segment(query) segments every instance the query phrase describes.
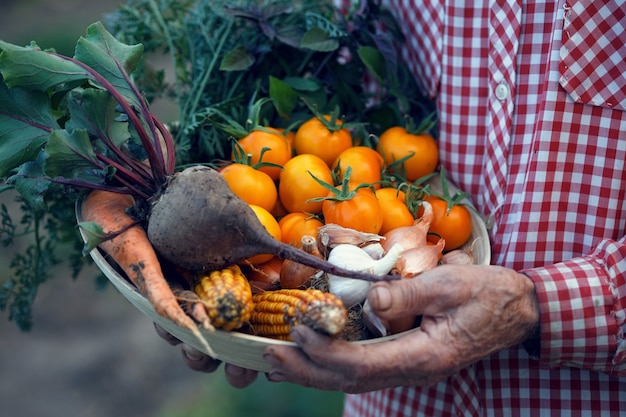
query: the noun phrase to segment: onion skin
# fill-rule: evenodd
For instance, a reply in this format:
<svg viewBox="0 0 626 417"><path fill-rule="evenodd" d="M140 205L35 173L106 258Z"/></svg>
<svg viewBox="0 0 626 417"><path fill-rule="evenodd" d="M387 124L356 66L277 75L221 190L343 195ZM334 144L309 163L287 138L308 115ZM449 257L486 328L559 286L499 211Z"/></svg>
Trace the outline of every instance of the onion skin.
<svg viewBox="0 0 626 417"><path fill-rule="evenodd" d="M318 269L287 259L284 261L280 270L280 284L281 288L290 289L302 289L308 287L311 280L317 273ZM321 254L318 249L317 240L311 236L303 236L301 242L302 251L303 250L308 253L323 259Z"/></svg>
<svg viewBox="0 0 626 417"><path fill-rule="evenodd" d="M376 243L384 240L383 236L376 234L363 232L348 228L333 223L329 223L322 226L318 229L317 241L319 251L325 256L329 256L328 255L332 249L341 244L351 244L359 247L363 247L371 243Z"/></svg>
<svg viewBox="0 0 626 417"><path fill-rule="evenodd" d="M474 260L472 254L467 252L462 249L457 249L446 253L442 256L441 261L442 264L466 265L470 265L474 263Z"/></svg>
<svg viewBox="0 0 626 417"><path fill-rule="evenodd" d="M252 287L258 290L276 290L280 288L280 272L283 264L283 260L277 257L275 257L260 265L256 265L248 264L249 270L246 271L246 275Z"/></svg>
<svg viewBox="0 0 626 417"><path fill-rule="evenodd" d="M384 250L388 251L394 244L399 243L407 251L417 247L425 246L427 243L427 234L433 218L432 206L427 202L423 202L424 208L424 214L420 218L415 220L412 226L408 226L400 227L387 232L384 236L385 239L380 242Z"/></svg>
<svg viewBox="0 0 626 417"><path fill-rule="evenodd" d="M415 247L411 249L403 251L400 258L395 266L395 270L399 273L402 278L412 278L427 270L435 268L439 262L439 256L442 252L445 245L445 239L441 239L434 245L426 245L419 247Z"/></svg>

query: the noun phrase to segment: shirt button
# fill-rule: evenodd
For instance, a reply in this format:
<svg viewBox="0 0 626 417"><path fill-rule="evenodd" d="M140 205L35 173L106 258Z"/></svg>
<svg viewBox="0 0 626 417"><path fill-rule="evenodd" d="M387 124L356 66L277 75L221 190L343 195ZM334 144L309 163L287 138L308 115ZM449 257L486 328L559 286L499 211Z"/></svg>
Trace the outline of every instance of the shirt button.
<svg viewBox="0 0 626 417"><path fill-rule="evenodd" d="M498 100L502 101L506 100L509 96L509 89L507 85L503 83L499 83L495 90L495 94Z"/></svg>

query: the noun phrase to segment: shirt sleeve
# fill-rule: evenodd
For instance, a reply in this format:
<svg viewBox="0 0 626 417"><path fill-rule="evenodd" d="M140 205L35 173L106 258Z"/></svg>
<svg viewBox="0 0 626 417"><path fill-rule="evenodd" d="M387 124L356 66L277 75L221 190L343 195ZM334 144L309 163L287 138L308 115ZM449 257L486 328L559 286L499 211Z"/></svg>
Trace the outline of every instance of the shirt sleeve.
<svg viewBox="0 0 626 417"><path fill-rule="evenodd" d="M535 284L540 313L541 341L540 355L538 359L541 367L550 368L568 366L598 371L617 376L626 376L626 343L623 338L626 324L626 237L618 241L607 239L601 241L594 251L585 256L552 265L521 271L531 279Z"/></svg>

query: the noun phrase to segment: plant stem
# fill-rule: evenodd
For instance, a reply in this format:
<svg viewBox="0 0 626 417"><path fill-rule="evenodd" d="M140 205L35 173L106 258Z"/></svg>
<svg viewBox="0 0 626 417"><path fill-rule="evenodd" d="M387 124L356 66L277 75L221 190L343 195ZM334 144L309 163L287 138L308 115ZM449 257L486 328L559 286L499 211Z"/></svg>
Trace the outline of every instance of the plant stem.
<svg viewBox="0 0 626 417"><path fill-rule="evenodd" d="M231 19L220 39L217 49L213 51L213 55L210 64L208 65L200 82L192 91L195 91L195 95L191 102L191 108L185 108L183 114L188 114L192 115L196 113L196 110L203 94L207 83L213 73L214 69L218 63L218 59L234 23L232 19ZM203 35L207 37L207 34Z"/></svg>
<svg viewBox="0 0 626 417"><path fill-rule="evenodd" d="M162 15L155 1L153 0L149 0L149 5L153 12L155 18L163 33L167 43L169 51L169 55L172 63L172 67L175 74L177 67L176 50L169 28ZM175 77L175 82L174 82L177 100L177 106L179 114L183 114L181 106L182 90L181 81L179 77Z"/></svg>
<svg viewBox="0 0 626 417"><path fill-rule="evenodd" d="M80 61L71 58L61 57L71 61L83 68L92 76L94 80L110 93L120 105L128 117L131 124L135 129L139 136L143 146L146 152L152 173L154 184L145 184L157 191L160 184L164 183L166 179L166 175L164 171L164 164L160 141L157 137L152 115L147 108L147 105L133 84L128 80L134 94L141 106L141 112L149 126L153 136L157 138L153 142L149 137L134 109L126 100L122 94L105 78L90 67ZM130 166L137 166L137 161L122 154L121 159ZM121 68L122 74L125 74Z"/></svg>

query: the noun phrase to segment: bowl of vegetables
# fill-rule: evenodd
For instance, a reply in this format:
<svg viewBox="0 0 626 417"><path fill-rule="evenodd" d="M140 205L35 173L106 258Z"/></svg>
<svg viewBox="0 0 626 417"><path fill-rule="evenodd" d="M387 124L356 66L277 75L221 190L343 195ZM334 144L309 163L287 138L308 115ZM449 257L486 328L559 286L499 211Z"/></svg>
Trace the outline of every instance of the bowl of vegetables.
<svg viewBox="0 0 626 417"><path fill-rule="evenodd" d="M283 339L278 336L255 334L254 329L244 323L241 328L224 330L219 328L199 326L199 333L180 325L158 313L153 305L136 287L119 267L101 250L95 249L90 252L90 256L98 267L121 294L142 313L180 340L203 352L223 361L247 368L263 372L268 370L269 366L262 358L264 349L273 344L296 345L292 342L285 339L285 330L281 331ZM441 256L436 263L439 264L445 261L478 264L490 264L490 250L488 234L484 221L472 208L468 210L471 220L471 234L460 247L449 251L440 250ZM363 315L363 303L354 304L344 308L349 317L347 325L351 327L354 314L358 314L356 326L361 328L356 337L339 332L338 337L348 338L352 343L361 344L376 343L397 338L405 331L419 331L418 327L402 329L391 334L389 329L381 331L371 319ZM316 239L327 242L350 241L351 245L366 239L377 245L381 242L374 235L340 227L333 227L329 229L323 225ZM281 290L279 273L275 275L274 282L259 280L258 273L264 264L253 266L247 263L236 269L252 286L252 291L259 293L272 293ZM436 192L441 190L440 176L429 180L429 186ZM183 304L191 305L193 300L186 296L181 296L177 299ZM81 213L81 202L77 206L77 219L80 225L84 220ZM445 186L450 194L457 194L457 189L448 182ZM321 320L333 321L333 317L326 315ZM196 295L200 294L197 289L191 288L191 293ZM321 291L325 293L330 292L327 284ZM260 273L265 276L273 275L266 270ZM318 271L317 278L327 274ZM223 275L229 269L224 269L219 272ZM192 282L187 275L186 283ZM86 231L80 230L84 237ZM411 279L420 279L418 275ZM428 244L434 248L436 244ZM309 283L311 290L314 285ZM319 243L317 249L323 246ZM311 300L301 302L305 304ZM349 237L345 238L347 232Z"/></svg>
<svg viewBox="0 0 626 417"><path fill-rule="evenodd" d="M244 115L246 135L225 115L241 115L242 111L224 111L221 106L234 100L219 100L218 106L179 116L179 128L165 125L152 111L143 88L134 83L144 46L121 42L98 21L79 39L72 58L39 48L35 43L27 47L1 42L0 79L5 120L0 129L10 140L11 154L1 162L0 171L33 206L43 209L45 195L83 196L76 206L76 218L88 250L97 265L127 300L173 335L216 358L252 369L266 370L260 354L271 343L291 343L266 336L281 323L283 336L298 321L341 338L353 309L367 310L364 296L371 281L419 277L419 272L435 265L461 246L464 262L489 263L489 241L481 219L471 210L465 212L465 233L454 248L445 246L455 239L440 227L442 206L422 181L434 171L438 159L435 139L423 132L417 135L398 126L382 133L374 146L365 146L370 134L351 137L364 123L347 124L340 112L349 112L350 119L380 125L365 104L371 102L358 80L347 104L359 103L358 108L333 106L339 97L325 97L326 92L335 90L321 80L346 81L336 71L355 72L338 44L330 39L333 55L320 61L333 63L319 80L311 80L311 68L302 66L302 78L287 74L265 74L263 89L242 100L251 104L250 117ZM280 280L260 283L250 276L275 259L294 262L314 270L303 278L320 277L320 287L290 288ZM325 228L305 235L315 238L320 255L299 248L305 238L285 238L280 222L294 212L323 221ZM376 73L385 57L368 44L349 55L361 59L349 62ZM212 163L222 145L194 141L209 131L228 144L236 135L235 158L226 160L230 152L221 152L219 164ZM292 143L288 130L261 124L270 114L276 122L304 114L308 120L299 120ZM246 148L246 140L258 145L262 133L285 145L288 161L269 159L278 149L263 141L252 150ZM276 291L293 290L279 295L284 300L278 312L282 319L271 319L267 326L256 325L255 311L265 300L271 304L257 316L276 317ZM330 46L317 36L324 25L317 25L303 38L310 47ZM463 197L441 181L441 196L448 207ZM240 190L248 175L268 175L271 168L276 176L248 182L268 188ZM420 248L395 235L407 229L419 229ZM373 325L381 337L351 337L353 343L375 343L388 337L387 330ZM180 158L182 153L211 147L210 157L191 160ZM224 292L209 299L209 280L213 274ZM329 226L338 225L346 241L329 236ZM233 292L241 283L249 285L243 298ZM301 314L300 321L285 320L286 311ZM271 299L255 301L251 289ZM412 143L417 140L428 152L417 152ZM241 165L243 170L229 177L226 172ZM390 112L384 110L382 119L388 125ZM190 100L196 104L208 101L194 96ZM345 289L359 286L358 295ZM267 201L251 200L255 197L272 197ZM270 96L255 100L262 92Z"/></svg>

